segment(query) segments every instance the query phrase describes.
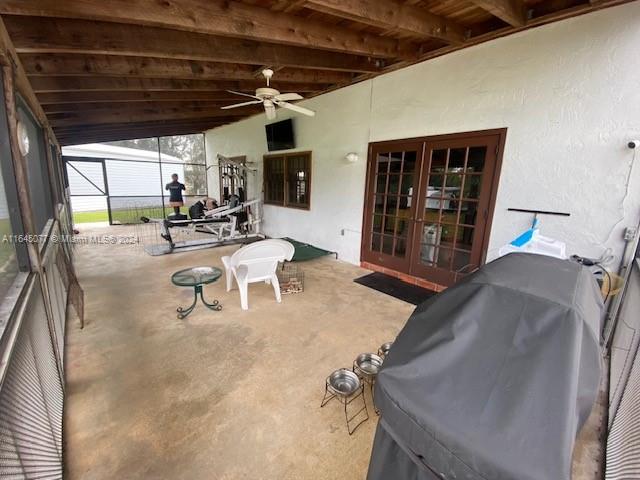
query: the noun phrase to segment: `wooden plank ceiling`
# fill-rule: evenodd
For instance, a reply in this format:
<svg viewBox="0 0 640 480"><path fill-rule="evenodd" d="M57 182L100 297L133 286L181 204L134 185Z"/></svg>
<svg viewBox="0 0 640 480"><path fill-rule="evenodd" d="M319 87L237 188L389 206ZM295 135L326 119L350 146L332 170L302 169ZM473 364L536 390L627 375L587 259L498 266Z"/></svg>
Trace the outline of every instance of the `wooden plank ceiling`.
<svg viewBox="0 0 640 480"><path fill-rule="evenodd" d="M382 73L532 27L629 1L621 0L226 0L0 0L0 14L33 88L61 145L201 131L262 112L261 105L222 111L220 106L243 100L226 90L251 93L264 82L259 72L267 66L276 71L271 85L280 90L297 92L309 97L366 79Z"/></svg>

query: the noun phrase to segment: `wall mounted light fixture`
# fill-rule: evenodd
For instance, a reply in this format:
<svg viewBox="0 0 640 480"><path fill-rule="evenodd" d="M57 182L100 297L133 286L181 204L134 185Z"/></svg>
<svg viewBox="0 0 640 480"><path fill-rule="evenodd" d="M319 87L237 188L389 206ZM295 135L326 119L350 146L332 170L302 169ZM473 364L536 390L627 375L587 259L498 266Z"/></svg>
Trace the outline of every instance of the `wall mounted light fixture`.
<svg viewBox="0 0 640 480"><path fill-rule="evenodd" d="M354 163L358 161L359 157L357 153L354 152L350 152L345 156L345 160L350 163Z"/></svg>
<svg viewBox="0 0 640 480"><path fill-rule="evenodd" d="M26 156L29 152L30 143L28 133L26 127L21 121L17 121L17 133L19 150L23 156Z"/></svg>

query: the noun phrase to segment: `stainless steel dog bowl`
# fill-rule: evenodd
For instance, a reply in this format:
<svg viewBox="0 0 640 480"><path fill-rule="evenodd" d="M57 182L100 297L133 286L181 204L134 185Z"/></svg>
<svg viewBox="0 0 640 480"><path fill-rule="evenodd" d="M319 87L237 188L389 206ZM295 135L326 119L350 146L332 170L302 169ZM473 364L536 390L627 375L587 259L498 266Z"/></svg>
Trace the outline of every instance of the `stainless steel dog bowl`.
<svg viewBox="0 0 640 480"><path fill-rule="evenodd" d="M378 350L378 355L384 358L388 353L390 349L393 344L393 342L386 342L381 345Z"/></svg>
<svg viewBox="0 0 640 480"><path fill-rule="evenodd" d="M356 374L347 369L340 369L333 372L327 379L327 388L335 394L344 397L350 396L360 388L360 380Z"/></svg>
<svg viewBox="0 0 640 480"><path fill-rule="evenodd" d="M354 361L354 370L356 370L367 376L373 376L377 375L383 363L383 359L379 356L375 354L371 353L363 353L358 355Z"/></svg>

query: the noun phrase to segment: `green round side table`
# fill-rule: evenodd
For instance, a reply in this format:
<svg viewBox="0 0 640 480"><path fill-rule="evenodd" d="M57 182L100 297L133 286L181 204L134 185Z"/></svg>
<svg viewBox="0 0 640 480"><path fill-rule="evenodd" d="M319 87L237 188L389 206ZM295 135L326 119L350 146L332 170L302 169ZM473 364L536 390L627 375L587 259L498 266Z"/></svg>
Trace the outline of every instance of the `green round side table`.
<svg viewBox="0 0 640 480"><path fill-rule="evenodd" d="M209 304L203 297L203 285L212 283L218 280L221 276L222 272L219 268L213 267L204 267L194 267L178 271L171 276L171 280L174 285L182 287L194 287L194 298L193 303L187 308L179 307L177 309L179 319L183 319L193 311L195 307L199 296L203 304L211 310L220 311L223 306L216 300Z"/></svg>

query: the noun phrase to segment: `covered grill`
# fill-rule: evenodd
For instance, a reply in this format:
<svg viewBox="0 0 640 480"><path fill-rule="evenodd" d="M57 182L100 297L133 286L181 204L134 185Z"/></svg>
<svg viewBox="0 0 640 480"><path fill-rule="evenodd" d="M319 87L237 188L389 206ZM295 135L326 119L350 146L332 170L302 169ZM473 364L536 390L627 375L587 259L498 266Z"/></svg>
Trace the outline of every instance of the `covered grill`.
<svg viewBox="0 0 640 480"><path fill-rule="evenodd" d="M400 479L431 480L441 479L489 480L569 480L575 437L588 416L596 397L601 370L600 339L602 302L597 283L587 268L568 261L530 254L511 254L489 264L454 287L418 306L393 345L378 376L375 401L382 414L374 442L367 480Z"/></svg>

